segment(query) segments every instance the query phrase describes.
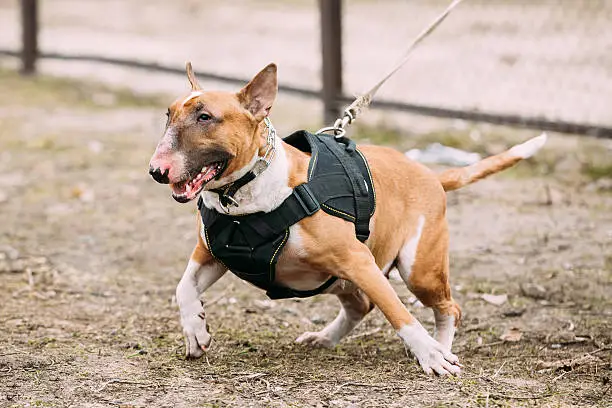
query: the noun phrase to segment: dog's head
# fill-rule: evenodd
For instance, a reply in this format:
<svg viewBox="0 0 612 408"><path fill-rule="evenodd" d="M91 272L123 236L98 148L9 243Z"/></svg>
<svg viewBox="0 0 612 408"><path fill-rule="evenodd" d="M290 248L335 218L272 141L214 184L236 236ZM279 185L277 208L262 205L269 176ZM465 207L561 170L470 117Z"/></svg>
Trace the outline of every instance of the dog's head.
<svg viewBox="0 0 612 408"><path fill-rule="evenodd" d="M185 203L195 198L202 190L223 180L231 181L232 175L244 169L265 145L265 134L262 138L262 122L268 115L277 94L277 66L271 63L260 72L241 90L237 93L203 91L197 81L190 64L187 62L187 75L192 88L191 93L176 100L169 108L167 114L168 118L164 134L160 141L150 162L149 173L157 182L170 185L173 197L177 202Z"/></svg>

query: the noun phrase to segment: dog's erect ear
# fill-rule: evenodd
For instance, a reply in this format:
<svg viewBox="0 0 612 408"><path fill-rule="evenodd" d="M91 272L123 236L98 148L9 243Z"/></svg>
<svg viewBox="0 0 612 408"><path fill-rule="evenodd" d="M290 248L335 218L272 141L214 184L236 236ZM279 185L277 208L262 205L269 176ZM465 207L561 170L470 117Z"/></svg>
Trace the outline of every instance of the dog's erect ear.
<svg viewBox="0 0 612 408"><path fill-rule="evenodd" d="M243 106L252 113L256 120L260 121L267 117L276 97L277 91L277 69L276 64L272 63L268 65L253 78L238 94L239 99Z"/></svg>
<svg viewBox="0 0 612 408"><path fill-rule="evenodd" d="M198 91L202 89L200 85L197 80L192 67L191 62L187 62L186 65L186 70L188 78L192 88L192 91Z"/></svg>

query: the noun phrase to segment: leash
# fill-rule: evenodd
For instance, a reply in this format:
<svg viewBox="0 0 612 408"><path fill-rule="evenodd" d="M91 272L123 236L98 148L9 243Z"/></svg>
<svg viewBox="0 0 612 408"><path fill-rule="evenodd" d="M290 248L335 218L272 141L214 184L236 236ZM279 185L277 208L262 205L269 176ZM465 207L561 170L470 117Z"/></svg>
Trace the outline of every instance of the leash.
<svg viewBox="0 0 612 408"><path fill-rule="evenodd" d="M415 48L440 25L462 0L454 0L441 15L440 15L414 39L405 52L402 58L397 65L365 94L356 98L354 102L345 109L342 117L338 118L333 125L319 129L315 134L320 134L332 132L335 139L345 144L348 151L354 150L356 146L354 142L344 137L346 133L346 127L357 119L362 110L368 107L380 87L406 64ZM231 207L239 207L238 201L233 197L239 189L251 181L268 168L275 154L275 141L276 131L267 117L265 123L267 131L267 144L265 154L259 158L251 170L237 180L220 188L209 190L218 194L221 206L228 215ZM189 74L191 67L188 63L187 69Z"/></svg>
<svg viewBox="0 0 612 408"><path fill-rule="evenodd" d="M402 58L397 65L365 94L357 97L354 102L345 109L342 116L334 122L333 126L324 127L315 132L318 134L333 132L335 139L343 139L346 132L346 127L357 119L362 110L368 107L371 103L375 95L381 86L398 71L405 65L418 45L435 30L458 5L463 0L454 0L442 14L441 14L414 39L405 52Z"/></svg>

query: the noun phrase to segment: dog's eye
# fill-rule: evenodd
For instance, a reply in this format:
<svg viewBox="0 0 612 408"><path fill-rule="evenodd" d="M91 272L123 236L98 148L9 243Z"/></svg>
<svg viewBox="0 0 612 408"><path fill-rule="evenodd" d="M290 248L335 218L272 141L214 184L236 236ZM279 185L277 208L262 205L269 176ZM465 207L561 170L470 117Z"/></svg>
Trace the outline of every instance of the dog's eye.
<svg viewBox="0 0 612 408"><path fill-rule="evenodd" d="M212 118L209 114L203 113L198 116L198 121L200 122L204 122L210 120Z"/></svg>

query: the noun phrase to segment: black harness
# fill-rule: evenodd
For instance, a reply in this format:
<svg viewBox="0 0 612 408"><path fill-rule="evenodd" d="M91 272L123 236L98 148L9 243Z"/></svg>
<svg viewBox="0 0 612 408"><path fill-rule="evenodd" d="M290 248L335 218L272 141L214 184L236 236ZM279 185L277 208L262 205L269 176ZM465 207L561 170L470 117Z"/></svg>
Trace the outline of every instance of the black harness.
<svg viewBox="0 0 612 408"><path fill-rule="evenodd" d="M331 286L338 278L333 277L314 290L296 290L275 284L275 267L279 256L289 237L289 227L320 210L354 223L356 236L363 243L369 236L369 222L375 208L375 191L366 158L357 150L354 142L346 138L338 139L328 135L314 135L304 131L297 131L283 140L302 151L311 153L307 182L295 187L291 195L276 209L267 213L262 212L240 216L226 215L205 207L201 198L197 203L202 219L202 235L213 256L237 276L265 290L270 299L313 296L320 293Z"/></svg>

